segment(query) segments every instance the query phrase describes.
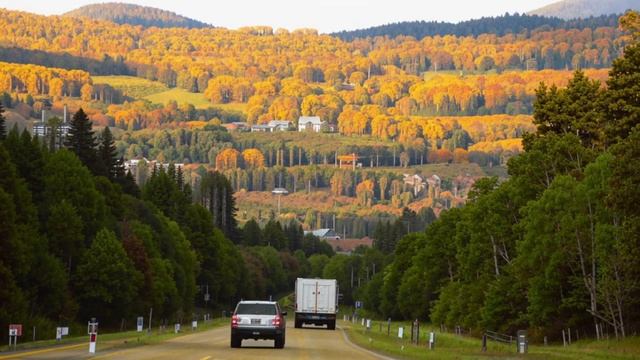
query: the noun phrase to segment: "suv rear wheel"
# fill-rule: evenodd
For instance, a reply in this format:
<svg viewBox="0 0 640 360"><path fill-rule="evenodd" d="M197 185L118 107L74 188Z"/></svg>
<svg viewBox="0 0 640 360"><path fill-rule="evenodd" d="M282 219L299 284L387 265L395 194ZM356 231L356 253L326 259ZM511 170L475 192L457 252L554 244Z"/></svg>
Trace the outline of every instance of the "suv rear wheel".
<svg viewBox="0 0 640 360"><path fill-rule="evenodd" d="M282 335L280 335L275 338L275 345L274 343L275 348L281 349L284 348L285 342L285 338L284 334Z"/></svg>
<svg viewBox="0 0 640 360"><path fill-rule="evenodd" d="M240 348L241 346L242 339L237 336L233 336L232 334L231 339L231 348Z"/></svg>

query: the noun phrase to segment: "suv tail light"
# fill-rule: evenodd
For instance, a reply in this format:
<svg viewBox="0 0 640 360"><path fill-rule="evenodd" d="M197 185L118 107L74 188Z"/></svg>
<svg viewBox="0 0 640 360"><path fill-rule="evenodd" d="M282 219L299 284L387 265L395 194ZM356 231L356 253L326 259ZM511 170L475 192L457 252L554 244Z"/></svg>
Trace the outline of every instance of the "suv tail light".
<svg viewBox="0 0 640 360"><path fill-rule="evenodd" d="M237 328L238 326L238 320L239 320L237 315L233 315L231 321L231 327L233 328Z"/></svg>
<svg viewBox="0 0 640 360"><path fill-rule="evenodd" d="M277 327L280 327L282 323L282 319L280 315L276 315L276 316L273 321L273 325Z"/></svg>

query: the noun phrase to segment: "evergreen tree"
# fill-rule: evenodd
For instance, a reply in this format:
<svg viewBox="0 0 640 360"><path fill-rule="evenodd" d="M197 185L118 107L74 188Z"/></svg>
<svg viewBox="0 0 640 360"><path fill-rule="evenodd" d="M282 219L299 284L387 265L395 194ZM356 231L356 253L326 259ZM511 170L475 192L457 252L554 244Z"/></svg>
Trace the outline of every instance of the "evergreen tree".
<svg viewBox="0 0 640 360"><path fill-rule="evenodd" d="M6 137L6 120L4 116L4 108L1 102L0 105L0 141L4 140Z"/></svg>
<svg viewBox="0 0 640 360"><path fill-rule="evenodd" d="M119 166L119 159L117 156L117 152L112 134L109 127L106 126L100 136L100 143L97 152L101 175L105 176L113 181L118 177L120 171Z"/></svg>
<svg viewBox="0 0 640 360"><path fill-rule="evenodd" d="M632 129L640 124L640 98L638 95L640 92L640 43L636 43L627 47L623 56L614 62L607 84L606 98L603 105L607 121L605 128L607 139L607 143L610 145L628 137Z"/></svg>
<svg viewBox="0 0 640 360"><path fill-rule="evenodd" d="M536 90L536 101L534 105L534 122L537 126L537 134L543 136L549 133L554 133L558 135L573 134L579 137L583 145L587 147L599 144L602 138L600 121L602 116L599 103L602 93L599 82L588 79L582 71L578 70L570 81L566 89L559 89L554 86L548 89L544 83Z"/></svg>
<svg viewBox="0 0 640 360"><path fill-rule="evenodd" d="M201 205L208 209L213 216L213 221L214 225L222 230L226 236L236 243L240 240L237 228L237 224L235 215L237 211L235 204L235 199L233 195L233 187L227 178L222 174L216 171L207 173L203 178L200 184L200 201Z"/></svg>
<svg viewBox="0 0 640 360"><path fill-rule="evenodd" d="M70 125L69 133L65 141L65 146L79 158L83 164L95 174L99 174L99 167L96 161L96 141L92 128L92 124L84 111L81 107L74 115Z"/></svg>
<svg viewBox="0 0 640 360"><path fill-rule="evenodd" d="M243 228L242 235L242 244L248 246L254 246L263 245L262 232L257 222L253 218L247 222Z"/></svg>

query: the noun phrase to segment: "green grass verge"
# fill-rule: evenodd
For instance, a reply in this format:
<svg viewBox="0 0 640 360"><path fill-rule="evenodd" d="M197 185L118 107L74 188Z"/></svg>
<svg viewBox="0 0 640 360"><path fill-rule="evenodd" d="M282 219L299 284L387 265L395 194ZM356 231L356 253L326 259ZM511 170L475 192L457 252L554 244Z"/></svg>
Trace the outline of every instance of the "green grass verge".
<svg viewBox="0 0 640 360"><path fill-rule="evenodd" d="M499 358L522 358L526 356L516 354L516 346L512 345L489 342L487 352L481 352L481 339L440 332L429 326L421 326L420 343L419 347L410 343L410 323L392 323L390 335L387 335L387 322L374 321L371 330L367 332L360 322L354 324L342 321L341 324L352 342L358 345L371 350L397 358L408 359L476 359ZM621 341L611 340L602 341L584 340L576 342L569 346L565 347L555 345L551 346L530 345L526 358L541 359L640 359L640 337L631 337ZM427 345L429 331L436 331L436 346L434 350L428 350ZM404 326L405 338L400 340L397 336L399 326Z"/></svg>
<svg viewBox="0 0 640 360"><path fill-rule="evenodd" d="M146 329L141 333L134 331L98 334L98 350L147 345L159 343L175 337L187 335L194 333L210 330L214 328L229 324L229 319L225 318L215 318L208 322L198 321L198 328L194 331L191 330L190 322L182 324L182 330L179 334L174 333L173 325L160 332L158 327L152 328L151 334L147 334ZM88 347L88 335L65 337L61 341L51 340L43 340L34 342L18 343L16 348L18 351L23 350L37 349L60 345L69 345L87 343ZM9 355L8 346L6 345L0 347L0 355Z"/></svg>

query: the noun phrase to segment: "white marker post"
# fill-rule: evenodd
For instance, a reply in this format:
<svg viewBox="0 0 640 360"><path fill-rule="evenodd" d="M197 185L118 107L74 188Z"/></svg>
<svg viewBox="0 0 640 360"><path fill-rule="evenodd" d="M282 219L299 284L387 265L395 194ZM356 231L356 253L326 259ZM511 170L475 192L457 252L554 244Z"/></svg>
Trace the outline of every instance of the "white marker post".
<svg viewBox="0 0 640 360"><path fill-rule="evenodd" d="M138 317L137 320L137 332L142 332L143 330L143 317Z"/></svg>
<svg viewBox="0 0 640 360"><path fill-rule="evenodd" d="M398 338L401 338L402 340L404 332L403 329L404 331L403 327L399 327L398 330Z"/></svg>
<svg viewBox="0 0 640 360"><path fill-rule="evenodd" d="M88 322L88 333L90 337L89 352L89 353L94 354L95 354L96 350L97 337L98 327L98 323L95 318L92 318L92 320Z"/></svg>

